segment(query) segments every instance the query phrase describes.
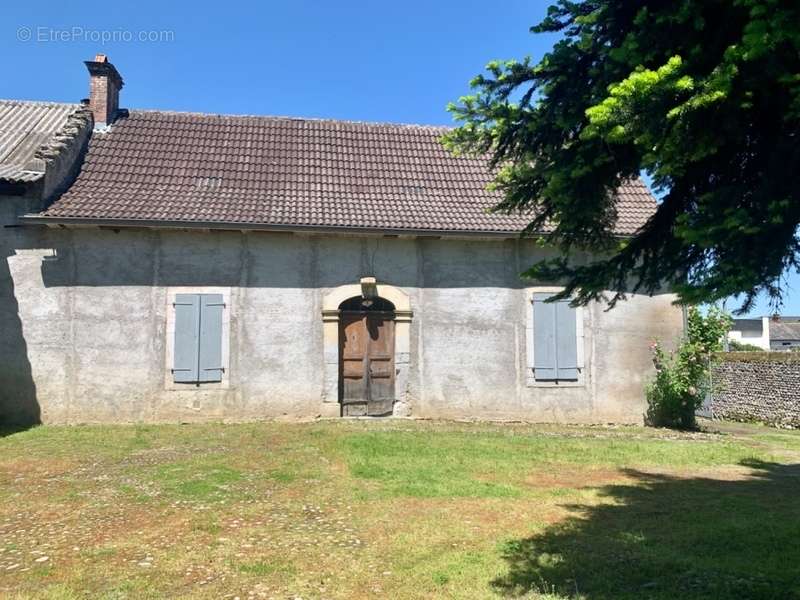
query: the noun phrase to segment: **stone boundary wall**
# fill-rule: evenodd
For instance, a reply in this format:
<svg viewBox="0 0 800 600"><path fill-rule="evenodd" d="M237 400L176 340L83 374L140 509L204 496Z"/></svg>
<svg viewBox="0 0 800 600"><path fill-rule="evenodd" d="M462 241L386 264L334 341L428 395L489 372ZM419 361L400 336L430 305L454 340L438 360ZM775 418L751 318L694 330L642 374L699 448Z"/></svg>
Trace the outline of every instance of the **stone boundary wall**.
<svg viewBox="0 0 800 600"><path fill-rule="evenodd" d="M786 428L800 428L800 353L784 352L730 352L715 354L715 363L712 369L712 390L710 407L713 418L740 421L755 421Z"/></svg>

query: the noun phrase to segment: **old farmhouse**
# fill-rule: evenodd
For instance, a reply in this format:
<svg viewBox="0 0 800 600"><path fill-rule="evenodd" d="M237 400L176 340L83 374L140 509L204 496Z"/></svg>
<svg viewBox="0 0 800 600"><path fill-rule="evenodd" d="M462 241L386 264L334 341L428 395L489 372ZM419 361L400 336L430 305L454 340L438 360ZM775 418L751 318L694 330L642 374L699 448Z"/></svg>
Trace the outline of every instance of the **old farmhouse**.
<svg viewBox="0 0 800 600"><path fill-rule="evenodd" d="M449 155L439 142L442 127L272 117L215 115L119 109L123 78L104 55L89 62L90 99L78 105L0 100L0 422L147 422L382 415L573 422L641 422L644 409L643 385L651 370L647 342L679 336L682 320L671 295L634 296L610 312L600 303L581 308L544 302L559 286L520 278L521 271L552 251L518 236L527 218L486 212L499 198L485 189L489 176L482 160ZM642 183L635 180L619 190L617 234L633 234L655 210L655 201Z"/></svg>

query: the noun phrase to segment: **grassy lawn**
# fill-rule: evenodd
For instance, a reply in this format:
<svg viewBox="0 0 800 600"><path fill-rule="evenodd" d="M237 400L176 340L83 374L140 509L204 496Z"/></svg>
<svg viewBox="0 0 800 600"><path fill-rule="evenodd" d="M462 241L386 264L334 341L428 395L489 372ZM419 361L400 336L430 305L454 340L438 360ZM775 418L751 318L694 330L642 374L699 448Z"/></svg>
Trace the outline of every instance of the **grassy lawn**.
<svg viewBox="0 0 800 600"><path fill-rule="evenodd" d="M713 426L705 433L684 434L639 428L476 425L395 421L344 421L302 424L41 427L0 437L0 597L66 599L229 598L491 598L495 597L616 599L621 598L800 598L800 434L742 425Z"/></svg>

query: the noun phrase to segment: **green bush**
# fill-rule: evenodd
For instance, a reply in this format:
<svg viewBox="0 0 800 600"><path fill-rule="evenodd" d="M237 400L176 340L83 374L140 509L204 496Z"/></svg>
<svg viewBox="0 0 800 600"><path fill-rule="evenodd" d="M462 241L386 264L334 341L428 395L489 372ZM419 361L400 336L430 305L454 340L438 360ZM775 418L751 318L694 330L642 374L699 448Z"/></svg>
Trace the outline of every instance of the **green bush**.
<svg viewBox="0 0 800 600"><path fill-rule="evenodd" d="M675 351L665 351L657 340L651 346L656 375L646 388L648 407L646 418L649 425L689 429L696 427L695 414L709 389L709 373L713 352L721 351L723 338L727 333L731 324L730 316L712 307L704 317L695 306L688 310L686 333Z"/></svg>
<svg viewBox="0 0 800 600"><path fill-rule="evenodd" d="M730 351L735 352L764 352L763 348L748 343L744 343L734 340L730 340L728 346Z"/></svg>

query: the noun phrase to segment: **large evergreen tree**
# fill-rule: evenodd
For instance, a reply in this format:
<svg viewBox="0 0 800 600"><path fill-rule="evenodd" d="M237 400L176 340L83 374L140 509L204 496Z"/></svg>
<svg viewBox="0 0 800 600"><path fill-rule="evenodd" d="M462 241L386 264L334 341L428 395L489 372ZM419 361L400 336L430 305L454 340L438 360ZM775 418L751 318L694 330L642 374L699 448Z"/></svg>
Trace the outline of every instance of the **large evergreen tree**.
<svg viewBox="0 0 800 600"><path fill-rule="evenodd" d="M574 295L579 303L599 298L605 289L655 293L666 281L687 304L710 301L744 293L743 309L749 308L756 294L764 292L779 304L781 273L800 264L797 229L800 222L800 1L792 0L559 0L532 32L558 32L563 36L537 64L530 60L493 62L471 83L474 92L449 108L462 123L445 141L454 151L489 155L497 173L494 185L505 196L497 211L531 211L530 236L548 223L554 227L551 239L562 251L559 258L534 265L526 274L539 279L562 279L567 283L563 296ZM656 188L665 193L656 213L636 236L625 240L614 238L615 191L625 179L637 177L642 170L651 175ZM605 258L586 264L575 260L585 249Z"/></svg>

